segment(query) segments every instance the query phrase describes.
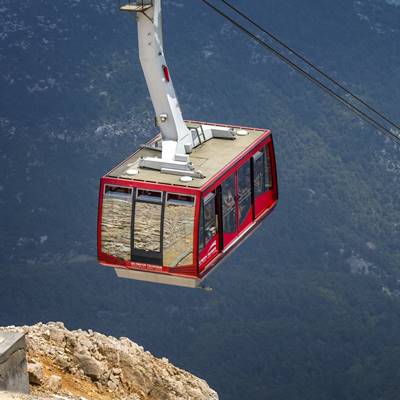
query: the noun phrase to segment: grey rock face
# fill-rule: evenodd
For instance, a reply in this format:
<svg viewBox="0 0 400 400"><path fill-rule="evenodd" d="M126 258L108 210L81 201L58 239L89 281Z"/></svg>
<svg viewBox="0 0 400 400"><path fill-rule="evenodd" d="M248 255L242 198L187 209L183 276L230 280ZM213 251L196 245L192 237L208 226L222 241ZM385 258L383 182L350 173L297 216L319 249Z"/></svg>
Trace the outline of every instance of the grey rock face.
<svg viewBox="0 0 400 400"><path fill-rule="evenodd" d="M89 354L78 354L77 353L76 358L80 367L84 373L86 375L94 380L99 380L101 376L105 373L105 370L102 364Z"/></svg>

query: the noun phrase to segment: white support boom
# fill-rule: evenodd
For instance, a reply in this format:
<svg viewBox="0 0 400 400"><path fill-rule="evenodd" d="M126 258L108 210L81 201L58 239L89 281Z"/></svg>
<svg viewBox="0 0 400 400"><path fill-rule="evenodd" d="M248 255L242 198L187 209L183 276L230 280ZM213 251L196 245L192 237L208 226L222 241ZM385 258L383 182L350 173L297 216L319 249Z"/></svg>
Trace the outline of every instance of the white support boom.
<svg viewBox="0 0 400 400"><path fill-rule="evenodd" d="M162 24L162 13L161 0L139 0L134 4L128 4L120 8L124 11L132 11L137 13L139 52L139 57L156 115L156 121L161 130L162 142L162 149L161 158L151 157L142 159L140 163L141 167L156 169L163 171L181 174L194 172L189 161L188 155L193 147L192 135L184 122L180 108L166 62L164 54Z"/></svg>
<svg viewBox="0 0 400 400"><path fill-rule="evenodd" d="M139 57L156 115L156 120L161 130L162 144L161 158L149 157L141 159L139 166L158 170L168 173L201 177L201 173L195 171L189 160L189 155L194 147L213 137L234 139L234 132L221 132L224 130L228 131L228 128L202 129L202 140L198 132L191 132L185 124L166 62L163 47L162 16L161 0L137 0L137 3L129 3L121 7L121 11L136 12L137 16L139 51ZM216 136L212 136L215 129Z"/></svg>
<svg viewBox="0 0 400 400"><path fill-rule="evenodd" d="M162 17L161 0L153 0L153 6L147 11L137 13L139 48L139 57L156 114L157 121L160 127L163 140L163 153L162 158L166 160L174 160L176 154L186 154L185 144L192 145L191 135L183 119L174 88L165 60L163 44Z"/></svg>

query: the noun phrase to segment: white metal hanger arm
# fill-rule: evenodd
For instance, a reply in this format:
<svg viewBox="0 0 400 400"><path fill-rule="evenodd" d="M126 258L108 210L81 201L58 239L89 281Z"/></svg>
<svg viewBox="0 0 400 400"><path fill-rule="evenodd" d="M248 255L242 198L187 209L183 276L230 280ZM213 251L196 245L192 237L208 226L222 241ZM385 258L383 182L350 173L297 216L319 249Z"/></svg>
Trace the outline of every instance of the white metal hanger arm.
<svg viewBox="0 0 400 400"><path fill-rule="evenodd" d="M166 161L174 161L176 154L181 155L186 154L185 145L192 146L192 140L190 131L188 130L184 121L165 59L163 46L162 15L161 0L153 0L153 6L145 11L137 13L139 49L139 57L156 115L157 120L160 128L163 142L162 155L162 159Z"/></svg>

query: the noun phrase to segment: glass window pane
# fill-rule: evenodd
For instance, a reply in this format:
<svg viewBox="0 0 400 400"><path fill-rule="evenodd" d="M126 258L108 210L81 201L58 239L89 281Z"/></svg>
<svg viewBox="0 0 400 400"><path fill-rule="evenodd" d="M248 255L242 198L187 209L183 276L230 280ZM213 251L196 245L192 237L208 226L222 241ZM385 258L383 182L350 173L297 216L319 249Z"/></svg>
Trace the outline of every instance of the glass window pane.
<svg viewBox="0 0 400 400"><path fill-rule="evenodd" d="M232 233L236 232L236 215L235 192L235 179L233 175L225 181L222 185L222 197L223 219L223 229L224 233Z"/></svg>
<svg viewBox="0 0 400 400"><path fill-rule="evenodd" d="M253 157L254 173L254 193L256 197L260 195L265 192L265 166L264 164L265 160L265 156L263 151L261 151L256 153Z"/></svg>
<svg viewBox="0 0 400 400"><path fill-rule="evenodd" d="M216 194L212 193L204 199L204 219L205 229L204 233L205 239L205 246L209 243L211 239L213 239L217 231L216 218L216 212L215 195Z"/></svg>
<svg viewBox="0 0 400 400"><path fill-rule="evenodd" d="M238 171L238 201L239 221L239 225L243 223L249 212L251 207L251 175L250 162L245 163Z"/></svg>
<svg viewBox="0 0 400 400"><path fill-rule="evenodd" d="M168 194L165 207L164 222L163 249L163 265L171 267L182 265L189 265L193 264L194 217L195 213L195 202L193 196L189 196L173 194Z"/></svg>
<svg viewBox="0 0 400 400"><path fill-rule="evenodd" d="M199 230L199 251L200 253L203 249L205 245L204 242L204 205L202 200L201 205L200 213Z"/></svg>
<svg viewBox="0 0 400 400"><path fill-rule="evenodd" d="M162 207L161 204L157 204L140 202L136 202L135 205L134 234L134 248L138 250L160 252L160 243L161 221L161 211Z"/></svg>
<svg viewBox="0 0 400 400"><path fill-rule="evenodd" d="M167 196L167 203L171 204L182 205L194 205L194 201L195 201L193 196L187 195L173 194L169 193Z"/></svg>
<svg viewBox="0 0 400 400"><path fill-rule="evenodd" d="M266 170L265 177L265 190L268 191L272 189L272 176L271 161L269 151L269 146L266 146L265 151L265 172Z"/></svg>
<svg viewBox="0 0 400 400"><path fill-rule="evenodd" d="M106 186L103 199L102 220L101 230L102 232L102 251L107 254L126 260L131 260L131 226L132 204L132 189L110 186Z"/></svg>
<svg viewBox="0 0 400 400"><path fill-rule="evenodd" d="M161 203L162 201L162 192L157 191L153 191L141 189L137 189L136 201L141 201L150 202Z"/></svg>

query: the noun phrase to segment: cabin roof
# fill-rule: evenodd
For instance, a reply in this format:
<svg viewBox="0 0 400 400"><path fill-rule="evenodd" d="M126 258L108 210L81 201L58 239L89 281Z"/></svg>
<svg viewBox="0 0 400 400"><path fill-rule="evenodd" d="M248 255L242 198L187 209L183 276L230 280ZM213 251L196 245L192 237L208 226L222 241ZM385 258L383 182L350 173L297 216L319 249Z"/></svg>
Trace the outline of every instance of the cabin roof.
<svg viewBox="0 0 400 400"><path fill-rule="evenodd" d="M190 182L186 183L180 181L180 176L173 175L154 170L138 168L139 159L143 157L159 157L161 152L147 148L141 148L112 170L105 176L109 177L135 181L150 182L199 189L213 180L221 171L244 153L262 137L267 131L264 129L252 129L240 127L231 127L236 130L241 129L245 129L250 133L245 136L237 136L235 140L220 139L214 138L194 148L190 155L190 159L195 169L201 171L205 178L195 178ZM199 127L201 123L188 121L187 125L189 129ZM139 170L139 174L131 176L126 172L131 169L135 169Z"/></svg>

